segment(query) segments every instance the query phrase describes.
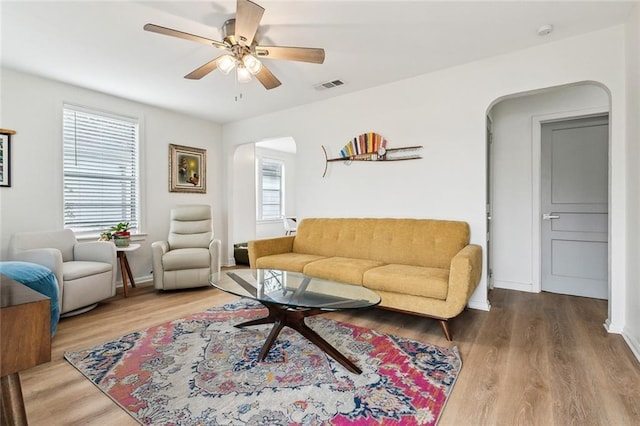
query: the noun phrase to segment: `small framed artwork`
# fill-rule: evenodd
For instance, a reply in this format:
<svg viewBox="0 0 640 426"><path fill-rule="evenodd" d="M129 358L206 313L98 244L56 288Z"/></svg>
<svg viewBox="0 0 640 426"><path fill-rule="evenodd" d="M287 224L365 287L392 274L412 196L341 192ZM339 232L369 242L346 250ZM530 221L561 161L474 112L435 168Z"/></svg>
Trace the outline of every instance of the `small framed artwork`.
<svg viewBox="0 0 640 426"><path fill-rule="evenodd" d="M169 144L169 192L175 192L198 193L206 193L206 150L204 149L190 147L179 145Z"/></svg>
<svg viewBox="0 0 640 426"><path fill-rule="evenodd" d="M5 129L0 129L0 187L11 187L11 135L16 133L14 131Z"/></svg>

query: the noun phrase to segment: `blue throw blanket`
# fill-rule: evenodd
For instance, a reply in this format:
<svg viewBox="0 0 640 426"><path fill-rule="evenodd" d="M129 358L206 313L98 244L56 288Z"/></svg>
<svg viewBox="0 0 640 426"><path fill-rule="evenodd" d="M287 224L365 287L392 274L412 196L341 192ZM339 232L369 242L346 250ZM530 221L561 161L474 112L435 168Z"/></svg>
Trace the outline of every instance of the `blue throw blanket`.
<svg viewBox="0 0 640 426"><path fill-rule="evenodd" d="M51 337L55 334L60 315L59 294L59 288L55 274L49 269L43 266L33 263L12 261L10 262L0 262L0 273L5 275L46 296L50 298L51 318Z"/></svg>

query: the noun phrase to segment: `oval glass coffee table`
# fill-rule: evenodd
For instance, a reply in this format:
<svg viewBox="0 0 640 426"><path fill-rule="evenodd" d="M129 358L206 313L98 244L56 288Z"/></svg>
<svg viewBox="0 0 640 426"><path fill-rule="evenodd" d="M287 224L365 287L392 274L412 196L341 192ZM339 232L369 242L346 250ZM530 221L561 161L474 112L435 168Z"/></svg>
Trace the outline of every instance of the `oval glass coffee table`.
<svg viewBox="0 0 640 426"><path fill-rule="evenodd" d="M364 287L311 277L292 272L266 269L239 269L224 273L212 274L209 281L215 287L228 293L258 301L268 309L268 316L234 325L239 328L262 324L274 324L259 354L259 360L264 360L283 327L288 326L298 332L350 371L358 374L362 371L351 361L304 323L304 318L332 311L369 308L380 304L380 297L372 291Z"/></svg>

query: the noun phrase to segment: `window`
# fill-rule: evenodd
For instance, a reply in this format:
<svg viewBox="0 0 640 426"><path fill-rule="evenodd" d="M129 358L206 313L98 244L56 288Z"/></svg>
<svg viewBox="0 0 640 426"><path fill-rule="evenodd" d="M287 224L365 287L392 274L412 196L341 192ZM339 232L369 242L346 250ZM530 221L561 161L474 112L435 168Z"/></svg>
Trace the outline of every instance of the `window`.
<svg viewBox="0 0 640 426"><path fill-rule="evenodd" d="M120 222L129 222L131 231L138 230L139 224L138 135L138 120L117 116L64 104L63 118L64 226L80 234L97 234Z"/></svg>
<svg viewBox="0 0 640 426"><path fill-rule="evenodd" d="M260 162L259 175L259 193L260 199L258 204L259 208L258 216L260 220L265 220L280 219L283 214L283 177L284 167L282 162L277 160L262 158Z"/></svg>

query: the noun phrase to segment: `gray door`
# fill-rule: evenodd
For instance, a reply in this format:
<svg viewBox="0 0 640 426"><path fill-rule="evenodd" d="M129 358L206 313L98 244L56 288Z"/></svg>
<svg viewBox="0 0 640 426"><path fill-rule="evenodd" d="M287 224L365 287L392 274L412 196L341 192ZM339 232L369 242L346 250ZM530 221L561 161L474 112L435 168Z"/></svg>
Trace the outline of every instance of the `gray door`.
<svg viewBox="0 0 640 426"><path fill-rule="evenodd" d="M608 299L608 146L609 135L607 115L589 118L570 120L543 124L541 134L542 159L541 180L542 235L541 248L541 286L543 291L603 299Z"/></svg>

